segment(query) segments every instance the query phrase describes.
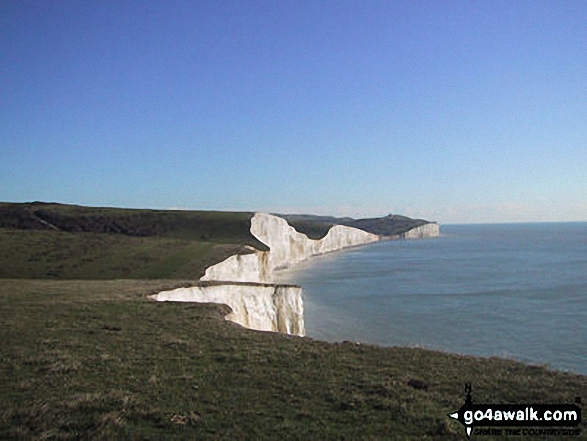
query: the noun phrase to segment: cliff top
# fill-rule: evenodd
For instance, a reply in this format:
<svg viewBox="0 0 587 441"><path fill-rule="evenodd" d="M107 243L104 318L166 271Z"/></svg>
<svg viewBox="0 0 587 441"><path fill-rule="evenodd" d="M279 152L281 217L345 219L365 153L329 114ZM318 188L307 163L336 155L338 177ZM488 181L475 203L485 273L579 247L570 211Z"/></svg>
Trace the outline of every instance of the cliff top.
<svg viewBox="0 0 587 441"><path fill-rule="evenodd" d="M265 251L269 248L250 233L252 212L160 210L89 207L35 201L28 203L0 203L0 278L104 279L118 279L199 278L204 275L205 269L233 255L250 253L253 249ZM333 225L346 225L384 236L393 236L427 222L400 216L390 216L374 219L358 219L303 215L283 216L295 229L313 239L323 238Z"/></svg>
<svg viewBox="0 0 587 441"><path fill-rule="evenodd" d="M0 280L0 347L5 375L0 376L0 439L92 439L125 440L130 438L178 440L193 439L309 439L431 439L466 440L463 426L446 415L459 409L465 402L464 382L471 382L474 403L574 403L576 397L587 397L587 377L552 371L545 367L524 365L511 360L454 355L418 348L382 347L346 342L333 344L306 338L248 330L222 318L231 311L224 305L155 302L147 299L147 295L178 286L170 281L32 281ZM568 439L585 439L585 418L579 427L584 435ZM499 436L482 436L483 441L503 439ZM544 438L524 435L524 441Z"/></svg>
<svg viewBox="0 0 587 441"><path fill-rule="evenodd" d="M284 218L298 231L304 233L310 238L317 239L324 237L330 228L334 225L340 225L352 227L360 229L376 235L390 237L397 236L419 226L432 222L420 219L414 219L404 216L391 214L380 218L371 218L355 219L348 217L339 218L327 216L303 215L293 215L277 215Z"/></svg>
<svg viewBox="0 0 587 441"><path fill-rule="evenodd" d="M221 261L234 254L251 253L251 248L265 250L269 249L250 233L252 212L191 211L132 209L89 207L51 203L34 202L30 203L0 203L0 278L106 279L122 279L199 278L204 274L205 268Z"/></svg>

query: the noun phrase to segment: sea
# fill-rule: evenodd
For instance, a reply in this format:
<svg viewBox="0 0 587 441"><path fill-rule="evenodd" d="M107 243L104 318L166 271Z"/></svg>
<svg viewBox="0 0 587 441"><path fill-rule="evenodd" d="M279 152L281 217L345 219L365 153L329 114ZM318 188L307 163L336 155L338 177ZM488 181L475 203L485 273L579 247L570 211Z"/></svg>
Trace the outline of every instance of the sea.
<svg viewBox="0 0 587 441"><path fill-rule="evenodd" d="M279 273L281 282L300 284L303 289L306 336L331 341L353 341L389 346L411 346L479 356L497 356L587 375L587 222L568 223L541 223L442 225L440 238L385 241L315 257Z"/></svg>

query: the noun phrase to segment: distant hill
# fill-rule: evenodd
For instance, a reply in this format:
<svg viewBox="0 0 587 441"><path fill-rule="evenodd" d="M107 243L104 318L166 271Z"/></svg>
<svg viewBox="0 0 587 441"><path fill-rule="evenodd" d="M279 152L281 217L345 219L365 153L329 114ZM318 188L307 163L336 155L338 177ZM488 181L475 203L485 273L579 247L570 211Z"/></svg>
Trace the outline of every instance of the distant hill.
<svg viewBox="0 0 587 441"><path fill-rule="evenodd" d="M403 233L419 226L430 223L429 221L418 219L413 219L403 216L391 214L387 216L379 218L373 218L355 219L347 217L339 218L327 216L303 215L278 215L284 218L297 230L315 239L323 237L333 225L342 225L357 228L375 234L382 236L391 237L398 236Z"/></svg>
<svg viewBox="0 0 587 441"><path fill-rule="evenodd" d="M265 245L260 242L250 234L250 220L255 213L246 212L194 211L134 209L91 207L54 203L33 202L29 203L0 203L0 228L8 228L30 230L44 230L77 233L98 233L117 234L136 237L161 237L214 242L219 243L243 243L259 249L266 249Z"/></svg>
<svg viewBox="0 0 587 441"><path fill-rule="evenodd" d="M247 245L263 251L269 248L250 234L250 221L255 213L200 211L154 210L86 207L53 203L34 202L30 203L0 203L0 278L105 279L153 279L182 278L197 279L203 275L206 268L219 262L234 254L251 252Z"/></svg>

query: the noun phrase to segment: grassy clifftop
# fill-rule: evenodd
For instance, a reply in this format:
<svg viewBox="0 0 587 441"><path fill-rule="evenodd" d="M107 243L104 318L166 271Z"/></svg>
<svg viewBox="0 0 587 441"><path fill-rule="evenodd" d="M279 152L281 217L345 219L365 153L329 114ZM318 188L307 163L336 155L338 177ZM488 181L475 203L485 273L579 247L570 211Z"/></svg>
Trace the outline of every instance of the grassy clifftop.
<svg viewBox="0 0 587 441"><path fill-rule="evenodd" d="M200 278L206 268L234 254L250 252L247 245L259 250L269 249L249 232L253 212L191 211L101 208L38 202L26 203L0 203L0 278L106 279ZM332 226L338 224L356 227L379 235L392 236L427 222L399 216L390 216L374 219L355 219L302 215L284 216L299 231L315 239L323 237Z"/></svg>
<svg viewBox="0 0 587 441"><path fill-rule="evenodd" d="M203 275L205 268L219 262L233 254L248 252L246 245L261 250L268 249L250 233L250 220L255 213L196 211L148 210L84 207L71 205L38 203L0 204L0 278L108 279L131 278L137 279L176 278L198 278Z"/></svg>
<svg viewBox="0 0 587 441"><path fill-rule="evenodd" d="M149 302L146 295L183 284L171 281L38 281L4 280L0 284L0 439L87 439L110 440L138 439L257 440L323 440L466 439L462 425L446 416L464 404L464 382L472 382L475 403L575 403L575 397L587 397L587 377L563 373L498 358L484 359L413 348L387 348L351 343L332 344L299 337L245 329L221 318L228 311L222 305ZM503 437L482 436L483 440L508 439ZM545 439L526 436L524 440Z"/></svg>
<svg viewBox="0 0 587 441"><path fill-rule="evenodd" d="M0 228L54 231L74 233L101 233L140 237L160 237L211 242L216 243L247 244L261 249L265 246L250 234L250 220L255 213L247 212L161 210L106 208L89 207L51 203L34 202L21 204L0 203Z"/></svg>
<svg viewBox="0 0 587 441"><path fill-rule="evenodd" d="M408 217L391 214L387 216L379 218L373 218L355 219L347 217L343 218L339 218L327 216L301 215L279 215L285 219L297 230L307 235L312 238L317 239L324 237L333 225L342 225L357 228L379 236L394 237L419 226L429 223L428 221L420 219L412 219Z"/></svg>

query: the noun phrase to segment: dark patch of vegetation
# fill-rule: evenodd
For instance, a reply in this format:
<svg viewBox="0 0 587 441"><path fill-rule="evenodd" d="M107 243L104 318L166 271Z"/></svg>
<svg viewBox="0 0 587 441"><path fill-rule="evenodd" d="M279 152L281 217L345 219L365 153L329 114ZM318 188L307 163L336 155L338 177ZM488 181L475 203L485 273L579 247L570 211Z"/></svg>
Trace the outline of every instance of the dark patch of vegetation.
<svg viewBox="0 0 587 441"><path fill-rule="evenodd" d="M0 204L0 228L6 228L30 230L49 230L74 233L103 233L139 237L158 237L232 244L246 244L265 251L267 247L250 234L250 220L255 213L237 212L160 210L108 208L99 208L51 203L32 202L22 204Z"/></svg>
<svg viewBox="0 0 587 441"><path fill-rule="evenodd" d="M229 310L222 305L151 302L145 295L190 283L177 281L42 281L0 280L0 439L196 439L207 440L232 439L464 439L464 427L446 416L464 403L464 382L472 382L476 403L573 403L576 397L587 397L587 377L495 358L484 359L411 348L384 348L347 342L333 344L272 333L247 330L221 318Z"/></svg>
<svg viewBox="0 0 587 441"><path fill-rule="evenodd" d="M332 226L336 225L336 224L321 222L316 222L304 220L297 220L293 221L286 219L291 226L295 228L295 230L306 235L308 238L316 240L321 239L326 236L326 235Z"/></svg>
<svg viewBox="0 0 587 441"><path fill-rule="evenodd" d="M32 202L24 204L0 203L0 278L105 279L131 278L140 279L171 278L200 278L204 273L206 268L223 260L231 255L251 252L247 245L263 251L269 249L250 233L250 223L253 213L193 211L141 210L84 207L51 203Z"/></svg>
<svg viewBox="0 0 587 441"><path fill-rule="evenodd" d="M343 225L350 226L383 236L397 236L419 226L426 224L431 222L419 219L412 219L404 216L394 215L391 214L381 218L372 218L356 220Z"/></svg>
<svg viewBox="0 0 587 441"><path fill-rule="evenodd" d="M391 214L387 216L379 218L368 218L355 220L347 217L343 218L339 218L327 216L301 215L279 215L288 221L296 230L305 234L309 237L315 239L319 239L325 236L330 228L334 225L342 225L356 228L381 236L391 237L398 236L412 229L431 222L420 219L412 219L408 217Z"/></svg>

